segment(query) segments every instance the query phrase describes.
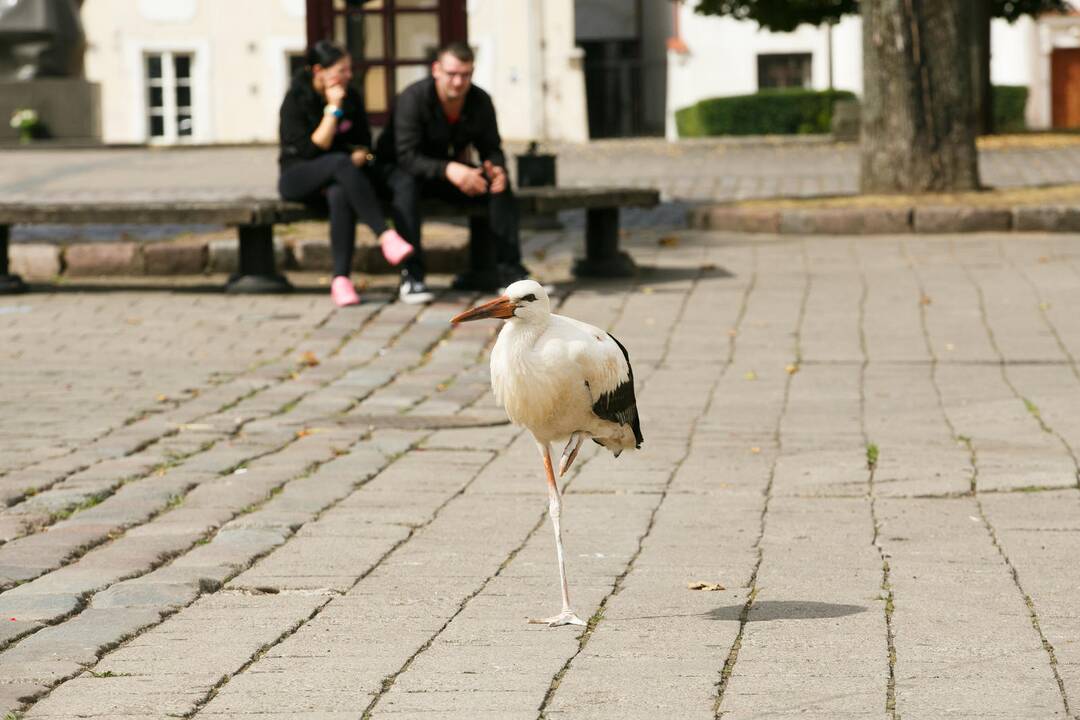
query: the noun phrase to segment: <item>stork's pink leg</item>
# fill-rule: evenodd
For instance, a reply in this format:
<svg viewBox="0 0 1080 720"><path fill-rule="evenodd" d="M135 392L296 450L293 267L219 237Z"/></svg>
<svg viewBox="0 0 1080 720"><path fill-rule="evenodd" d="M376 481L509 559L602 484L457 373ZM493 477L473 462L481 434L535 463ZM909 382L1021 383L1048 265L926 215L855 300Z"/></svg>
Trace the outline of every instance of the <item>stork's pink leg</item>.
<svg viewBox="0 0 1080 720"><path fill-rule="evenodd" d="M547 479L549 494L549 512L554 530L560 578L562 597L562 610L560 614L540 621L531 621L545 623L552 627L569 624L574 625L587 625L570 608L562 542L561 537L560 519L562 506L560 493L552 464L549 445L545 443L538 443L544 464Z"/></svg>

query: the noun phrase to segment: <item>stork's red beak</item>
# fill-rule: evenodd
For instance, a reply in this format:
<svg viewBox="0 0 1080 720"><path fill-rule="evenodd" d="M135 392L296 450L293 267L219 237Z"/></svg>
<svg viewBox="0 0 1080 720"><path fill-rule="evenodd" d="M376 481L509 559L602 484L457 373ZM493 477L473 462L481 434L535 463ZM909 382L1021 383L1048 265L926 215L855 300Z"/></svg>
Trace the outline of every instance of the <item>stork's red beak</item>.
<svg viewBox="0 0 1080 720"><path fill-rule="evenodd" d="M516 305L508 296L504 295L496 299L463 312L452 318L450 323L455 324L486 318L497 318L506 319L513 316Z"/></svg>

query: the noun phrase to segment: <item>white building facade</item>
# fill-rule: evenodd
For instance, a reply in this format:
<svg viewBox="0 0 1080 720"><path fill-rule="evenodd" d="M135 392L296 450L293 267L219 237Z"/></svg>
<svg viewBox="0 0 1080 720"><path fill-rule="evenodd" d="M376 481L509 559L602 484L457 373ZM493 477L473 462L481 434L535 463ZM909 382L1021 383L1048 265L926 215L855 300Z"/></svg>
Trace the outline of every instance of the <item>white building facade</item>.
<svg viewBox="0 0 1080 720"><path fill-rule="evenodd" d="M181 144L274 142L277 138L278 108L306 45L305 0L86 0L81 13L88 46L85 59L86 78L102 86L102 139L109 144ZM574 42L574 0L470 0L468 22L470 42L478 52L475 82L496 97L502 133L509 139L555 139L582 141L588 139L580 52Z"/></svg>
<svg viewBox="0 0 1080 720"><path fill-rule="evenodd" d="M676 137L674 112L706 98L753 93L765 87L792 86L862 92L861 22L850 16L833 26L802 26L790 33L769 33L753 23L695 14L696 0L461 0L455 18L467 13L468 40L478 53L474 82L494 95L503 136L510 140L583 141L593 137L646 134ZM86 78L101 85L102 133L105 143L241 143L277 141L278 107L307 42L306 15L314 0L84 0L81 16L88 45L85 60ZM991 76L995 84L1028 86L1027 123L1032 129L1060 125L1062 91L1079 93L1064 62L1080 61L1080 14L993 23ZM336 8L385 8L378 0L332 0ZM445 9L450 0L393 0L397 5Z"/></svg>

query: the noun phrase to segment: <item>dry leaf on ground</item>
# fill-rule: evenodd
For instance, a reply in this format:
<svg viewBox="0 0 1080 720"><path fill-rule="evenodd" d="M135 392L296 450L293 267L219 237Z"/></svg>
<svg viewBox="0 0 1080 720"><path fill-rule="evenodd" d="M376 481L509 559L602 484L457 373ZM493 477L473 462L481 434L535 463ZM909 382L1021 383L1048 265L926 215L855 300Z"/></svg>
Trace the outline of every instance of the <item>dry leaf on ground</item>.
<svg viewBox="0 0 1080 720"><path fill-rule="evenodd" d="M697 582L689 582L687 585L688 589L693 590L720 591L726 589L724 586L718 583L708 583L699 581Z"/></svg>

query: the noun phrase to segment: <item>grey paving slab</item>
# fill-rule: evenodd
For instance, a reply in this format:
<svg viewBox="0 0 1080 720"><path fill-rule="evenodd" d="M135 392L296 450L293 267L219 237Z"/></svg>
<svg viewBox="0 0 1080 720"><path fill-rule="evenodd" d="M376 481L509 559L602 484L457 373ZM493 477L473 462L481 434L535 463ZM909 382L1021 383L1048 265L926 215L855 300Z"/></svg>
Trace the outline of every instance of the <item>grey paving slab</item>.
<svg viewBox="0 0 1080 720"><path fill-rule="evenodd" d="M1028 608L1011 574L993 544L974 499L885 501L879 504L885 534L903 532L904 541L882 540L890 564L890 580L895 596L892 620L896 639L896 704L898 713L918 715L934 714L970 717L1041 713L1044 717L1064 717L1063 702L1047 654L1031 621ZM929 615L916 608L933 596L950 598ZM964 678L978 686L978 692L963 692ZM982 678L995 678L992 686L978 681Z"/></svg>

